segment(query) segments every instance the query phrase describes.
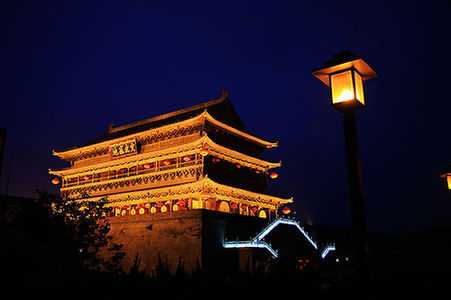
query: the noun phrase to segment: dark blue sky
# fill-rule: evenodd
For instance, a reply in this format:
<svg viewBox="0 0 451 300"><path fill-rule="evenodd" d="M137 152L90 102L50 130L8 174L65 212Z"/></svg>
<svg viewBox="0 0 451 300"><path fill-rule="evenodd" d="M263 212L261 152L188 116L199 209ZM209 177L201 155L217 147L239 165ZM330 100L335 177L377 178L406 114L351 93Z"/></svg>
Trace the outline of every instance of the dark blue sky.
<svg viewBox="0 0 451 300"><path fill-rule="evenodd" d="M345 226L349 224L343 130L341 116L330 106L328 90L310 73L337 52L347 49L359 54L373 66L379 77L366 83L367 108L357 114L369 228L378 231L398 231L422 229L437 225L451 225L451 198L439 176L451 163L450 115L450 37L451 7L448 1L428 1L423 3L388 1L271 1L134 1L12 1L1 4L1 97L0 126L8 129L6 159L3 174L9 177L9 194L33 196L36 188L54 190L46 169L65 166L50 154L53 149L62 149L84 143L104 133L109 123L120 124L196 104L217 97L222 87L228 89L236 109L251 131L259 135L280 141L280 148L268 154L266 158L283 161L281 177L270 186L273 193L295 197L299 213L304 220L319 224ZM0 191L5 192L7 179L3 178Z"/></svg>

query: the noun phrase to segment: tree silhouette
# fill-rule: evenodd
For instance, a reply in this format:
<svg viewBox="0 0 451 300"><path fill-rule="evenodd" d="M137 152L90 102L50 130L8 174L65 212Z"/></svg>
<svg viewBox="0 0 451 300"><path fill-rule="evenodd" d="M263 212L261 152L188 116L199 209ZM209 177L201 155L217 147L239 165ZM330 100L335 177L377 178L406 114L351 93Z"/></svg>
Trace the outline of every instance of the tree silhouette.
<svg viewBox="0 0 451 300"><path fill-rule="evenodd" d="M110 228L110 224L107 217L111 214L111 209L105 205L109 202L106 197L94 201L86 199L71 200L58 197L45 192L38 192L39 196L39 203L48 210L50 219L54 226L58 227L63 233L64 240L60 240L69 248L69 252L77 257L81 270L102 272L107 271L111 273L121 273L120 263L125 254L121 251L122 245L115 243L109 234Z"/></svg>

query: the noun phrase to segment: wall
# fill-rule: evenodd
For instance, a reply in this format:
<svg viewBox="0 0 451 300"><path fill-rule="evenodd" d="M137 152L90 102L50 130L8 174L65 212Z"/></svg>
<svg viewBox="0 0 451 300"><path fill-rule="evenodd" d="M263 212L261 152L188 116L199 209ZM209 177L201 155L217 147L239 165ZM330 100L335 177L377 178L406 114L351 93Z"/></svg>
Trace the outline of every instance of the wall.
<svg viewBox="0 0 451 300"><path fill-rule="evenodd" d="M111 226L111 234L115 242L123 244L123 250L126 254L123 263L124 270L129 270L134 261L137 254L141 261L140 267L148 274L153 274L158 263L159 255L163 262L166 262L171 272L174 272L180 259L183 263L185 270L189 272L196 270L197 266L201 266L201 211L182 211L163 214L116 217L110 218Z"/></svg>
<svg viewBox="0 0 451 300"><path fill-rule="evenodd" d="M237 252L222 248L222 243L225 238L229 240L236 239L248 239L262 229L269 221L253 217L243 216L201 209L195 210L182 211L144 215L117 217L110 218L111 226L111 233L115 242L123 244L123 250L126 254L123 264L124 270L129 270L134 262L136 255L141 259L140 266L147 274L153 274L158 264L159 255L163 262L167 262L170 272L174 273L180 260L183 262L184 270L190 273L201 268L209 273L222 272L234 272L243 265Z"/></svg>

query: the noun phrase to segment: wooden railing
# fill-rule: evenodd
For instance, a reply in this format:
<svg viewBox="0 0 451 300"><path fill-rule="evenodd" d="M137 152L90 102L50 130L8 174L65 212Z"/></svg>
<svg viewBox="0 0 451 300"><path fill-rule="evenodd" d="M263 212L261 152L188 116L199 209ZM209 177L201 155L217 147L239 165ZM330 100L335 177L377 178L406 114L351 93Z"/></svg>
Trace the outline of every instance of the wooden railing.
<svg viewBox="0 0 451 300"><path fill-rule="evenodd" d="M68 187L62 187L60 191L69 197L85 194L89 194L91 196L96 196L111 193L112 191L117 192L122 192L147 188L154 188L162 186L192 182L198 180L203 174L203 165L202 161L198 161L197 164L184 164L183 166L167 168L152 172L142 173L135 175L131 175L124 177L118 177L107 180L108 181L91 182Z"/></svg>
<svg viewBox="0 0 451 300"><path fill-rule="evenodd" d="M157 161L150 163L137 163L128 167L119 169L108 170L101 172L94 171L90 174L86 174L82 176L72 177L68 179L64 178L63 181L62 188L76 187L99 182L107 182L119 178L130 178L128 177L139 175L180 168L196 165L202 162L202 158L198 155L191 155L190 161L184 161L182 156L174 159ZM163 164L166 160L170 164Z"/></svg>

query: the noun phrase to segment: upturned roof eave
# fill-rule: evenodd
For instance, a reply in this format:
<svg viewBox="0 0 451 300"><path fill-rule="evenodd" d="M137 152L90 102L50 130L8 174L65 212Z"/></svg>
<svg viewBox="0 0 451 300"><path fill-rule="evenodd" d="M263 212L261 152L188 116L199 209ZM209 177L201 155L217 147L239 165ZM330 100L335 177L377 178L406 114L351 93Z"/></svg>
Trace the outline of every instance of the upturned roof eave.
<svg viewBox="0 0 451 300"><path fill-rule="evenodd" d="M123 192L115 194L108 196L108 195L92 197L80 201L90 200L94 200L103 198L107 197L113 198L117 198L121 199L123 195L128 197L123 201L133 201L127 199L133 199L136 195L143 194L149 195L154 194L161 194L164 192L168 192L168 196L172 192L179 190L187 189L191 190L191 193L200 193L203 191L207 190L210 185L213 194L218 194L218 187L235 193L240 195L249 196L264 201L261 203L267 203L270 201L274 201L281 205L291 203L293 202L293 197L287 198L281 198L276 196L260 193L250 191L228 185L222 184L214 181L206 175L201 179L194 182L182 184L174 186L160 187L147 190L143 190L128 192ZM117 202L110 198L111 202Z"/></svg>
<svg viewBox="0 0 451 300"><path fill-rule="evenodd" d="M213 141L207 134L190 143L179 145L162 150L163 154L156 152L142 153L135 156L136 160L142 160L158 158L161 159L179 149L193 149L197 148L199 150L204 144L210 147L215 151L224 155L226 160L230 160L228 157L254 165L262 169L271 169L281 167L281 162L271 162L263 160L262 159L247 155L218 144ZM113 167L117 165L125 164L131 157L125 157L125 158L104 162L96 165L86 166L75 168L71 167L58 170L49 170L49 174L54 175L61 176L84 172L90 172L96 169L103 168ZM179 150L182 151L189 151L187 150Z"/></svg>
<svg viewBox="0 0 451 300"><path fill-rule="evenodd" d="M166 125L160 127L154 128L131 134L130 136L119 137L93 144L67 150L60 151L52 150L53 155L65 160L78 153L92 149L107 147L112 143L127 139L134 138L148 132L162 130L172 127L181 126L188 123L193 122L199 119L203 118L207 121L216 126L220 127L225 130L231 133L244 138L255 143L265 147L266 148L274 148L278 146L278 141L274 142L267 141L258 137L234 128L215 119L208 111L205 111L192 118L175 123Z"/></svg>

